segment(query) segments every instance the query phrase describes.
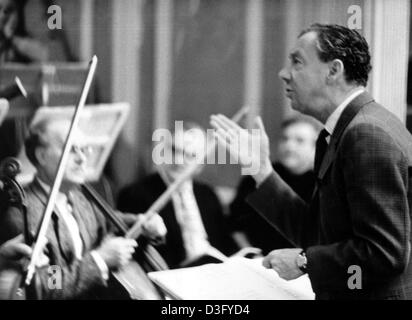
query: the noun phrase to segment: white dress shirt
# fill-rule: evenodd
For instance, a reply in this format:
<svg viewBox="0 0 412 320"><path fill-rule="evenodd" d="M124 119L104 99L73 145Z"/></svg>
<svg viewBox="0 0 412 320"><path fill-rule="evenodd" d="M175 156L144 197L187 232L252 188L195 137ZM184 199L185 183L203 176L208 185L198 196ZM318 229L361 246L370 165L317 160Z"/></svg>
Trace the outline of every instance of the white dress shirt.
<svg viewBox="0 0 412 320"><path fill-rule="evenodd" d="M328 131L329 135L326 139L328 143L329 143L331 135L332 135L336 127L338 121L346 107L350 104L349 103L359 95L365 91L365 88L361 87L356 89L338 106L328 118L326 122L324 128Z"/></svg>

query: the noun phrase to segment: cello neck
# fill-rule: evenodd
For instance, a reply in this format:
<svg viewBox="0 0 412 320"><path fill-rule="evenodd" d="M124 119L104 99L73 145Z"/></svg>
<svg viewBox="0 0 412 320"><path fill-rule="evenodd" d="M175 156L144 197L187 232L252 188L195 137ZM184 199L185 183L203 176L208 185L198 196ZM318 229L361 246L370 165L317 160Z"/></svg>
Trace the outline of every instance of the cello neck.
<svg viewBox="0 0 412 320"><path fill-rule="evenodd" d="M120 231L122 235L126 234L128 230L128 228L126 225L116 213L110 205L98 194L96 190L94 190L89 184L85 184L81 186L83 187L82 188L85 192L96 204L104 214L115 226Z"/></svg>
<svg viewBox="0 0 412 320"><path fill-rule="evenodd" d="M88 184L83 184L82 188L89 197L93 200L103 213L118 229L122 235L126 235L129 229L121 219L106 201ZM168 269L168 266L156 249L151 246L147 243L144 247L140 247L144 256L144 260L150 265L150 269L155 271L160 270L164 270Z"/></svg>

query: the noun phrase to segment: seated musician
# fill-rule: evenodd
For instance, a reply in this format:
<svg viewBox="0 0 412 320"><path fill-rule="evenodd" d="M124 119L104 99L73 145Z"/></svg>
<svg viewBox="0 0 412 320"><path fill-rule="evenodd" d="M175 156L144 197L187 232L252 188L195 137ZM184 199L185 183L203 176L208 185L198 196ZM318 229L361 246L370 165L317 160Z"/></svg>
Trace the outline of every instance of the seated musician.
<svg viewBox="0 0 412 320"><path fill-rule="evenodd" d="M74 144L69 156L68 162L47 233L46 254L49 260L49 264L42 268L38 268L36 272L36 290L40 299L68 299L99 298L101 294L108 298L107 289L109 272L127 264L137 245L136 241L111 235L108 228L108 222L98 207L83 193L79 187L85 180L85 167L86 159L80 144L81 136L74 136ZM32 127L28 138L25 143L27 156L37 170L37 174L32 183L27 186L26 191L28 232L33 236L37 233L47 202L47 197L53 182L70 124L69 120L53 120L46 118ZM25 226L22 213L18 212L14 208L10 208L6 213L0 217L0 243L23 232ZM165 228L160 217L156 215L144 225L144 234L148 237L164 236ZM49 287L50 274L48 272L48 266L56 266L61 275L61 288ZM130 221L131 216L125 216L125 220ZM136 220L133 214L132 222Z"/></svg>
<svg viewBox="0 0 412 320"><path fill-rule="evenodd" d="M228 230L221 204L213 190L209 186L189 178L173 195L171 200L159 213L163 219L168 230L165 243L156 248L171 268L176 268L187 262L194 261L206 255L214 248L225 254L232 254L237 248ZM121 190L118 199L118 208L123 211L139 213L147 210L150 206L184 170L191 159L189 155L204 151L206 136L205 132L198 125L191 123L184 123L182 132L175 132L171 141L167 141L165 153L169 152L173 155L172 159L184 158L180 165L178 160L172 163L159 165L156 172L137 182ZM200 167L197 174L201 171Z"/></svg>

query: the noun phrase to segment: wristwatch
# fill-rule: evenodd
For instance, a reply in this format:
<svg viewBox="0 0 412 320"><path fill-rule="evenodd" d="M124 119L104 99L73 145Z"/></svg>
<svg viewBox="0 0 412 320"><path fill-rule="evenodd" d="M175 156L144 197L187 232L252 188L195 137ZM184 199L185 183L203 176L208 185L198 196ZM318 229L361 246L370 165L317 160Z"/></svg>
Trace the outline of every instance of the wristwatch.
<svg viewBox="0 0 412 320"><path fill-rule="evenodd" d="M307 259L306 254L304 250L302 250L299 254L296 259L296 263L298 267L303 273L307 273Z"/></svg>

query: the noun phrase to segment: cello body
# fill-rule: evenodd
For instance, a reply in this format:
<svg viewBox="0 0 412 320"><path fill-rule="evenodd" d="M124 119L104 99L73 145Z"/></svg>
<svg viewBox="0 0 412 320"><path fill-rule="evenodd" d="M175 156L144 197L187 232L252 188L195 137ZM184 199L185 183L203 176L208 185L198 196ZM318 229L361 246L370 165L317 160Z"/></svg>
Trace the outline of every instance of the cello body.
<svg viewBox="0 0 412 320"><path fill-rule="evenodd" d="M0 271L0 300L26 300L26 291L22 283L23 279L22 272L18 267L6 267Z"/></svg>
<svg viewBox="0 0 412 320"><path fill-rule="evenodd" d="M146 300L164 300L165 298L159 289L152 283L147 274L148 272L155 271L167 270L168 266L156 249L145 239L140 239L139 244L134 255L134 259L117 271L113 272L109 285L117 291L114 298L119 299ZM106 202L92 187L86 184L81 187L83 191L101 210L108 220L110 220L122 235L127 234L127 227L112 208Z"/></svg>
<svg viewBox="0 0 412 320"><path fill-rule="evenodd" d="M165 298L162 294L154 285L148 277L146 273L137 261L132 261L117 271L112 273L113 277L121 286L121 287L125 292L124 299L141 300L162 300Z"/></svg>

